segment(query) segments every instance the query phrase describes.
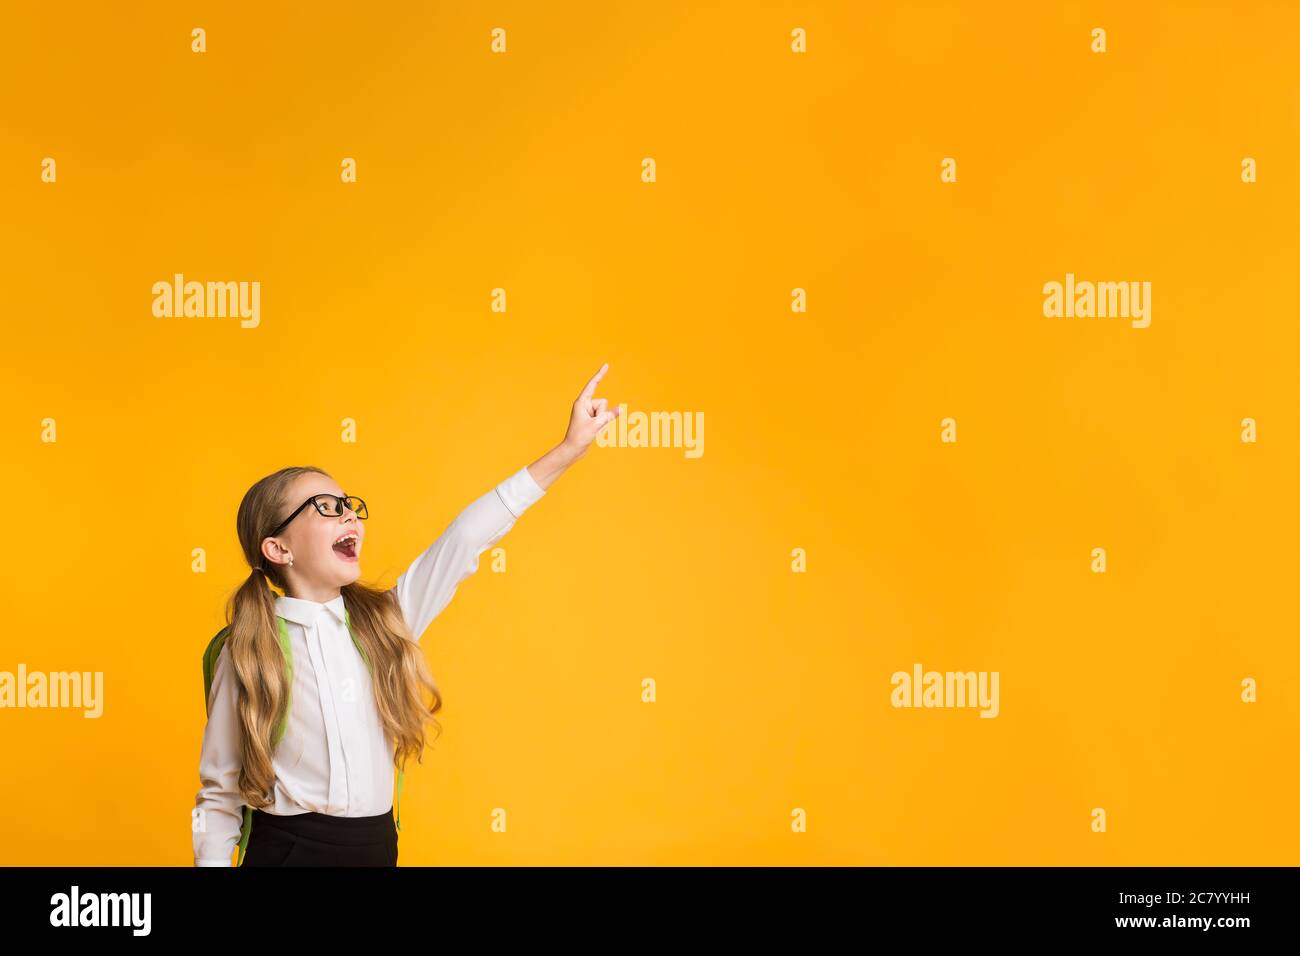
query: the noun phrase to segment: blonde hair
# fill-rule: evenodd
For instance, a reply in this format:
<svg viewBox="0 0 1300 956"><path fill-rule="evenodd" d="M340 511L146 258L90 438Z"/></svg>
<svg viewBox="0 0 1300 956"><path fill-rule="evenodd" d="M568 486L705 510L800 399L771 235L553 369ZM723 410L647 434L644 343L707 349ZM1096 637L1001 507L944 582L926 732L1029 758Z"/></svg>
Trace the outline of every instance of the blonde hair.
<svg viewBox="0 0 1300 956"><path fill-rule="evenodd" d="M259 808L273 804L274 769L271 761L274 728L286 714L289 694L275 608L276 596L263 578L285 590L282 566L271 564L262 572L261 542L275 529L289 508L284 498L295 479L310 472L329 476L323 469L308 466L284 468L259 480L245 494L237 512L238 541L253 572L228 600L226 611L228 630L225 646L236 684L243 757L238 786L247 805ZM442 707L442 696L405 621L394 590L369 587L359 581L340 588L353 633L371 663L373 694L387 738L396 741L394 767L404 768L409 756L420 762L426 742L425 723L433 723L436 739L442 728L433 717ZM425 705L422 689L432 691L431 705Z"/></svg>

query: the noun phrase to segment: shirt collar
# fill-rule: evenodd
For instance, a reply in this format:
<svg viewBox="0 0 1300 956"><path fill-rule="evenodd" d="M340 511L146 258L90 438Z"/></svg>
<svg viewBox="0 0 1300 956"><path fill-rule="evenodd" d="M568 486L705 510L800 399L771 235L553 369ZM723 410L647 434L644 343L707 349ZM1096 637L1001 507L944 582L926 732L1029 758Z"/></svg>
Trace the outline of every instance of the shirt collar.
<svg viewBox="0 0 1300 956"><path fill-rule="evenodd" d="M281 595L276 597L276 615L310 628L322 612L329 612L341 623L345 623L345 612L343 596L341 594L328 602L323 603Z"/></svg>

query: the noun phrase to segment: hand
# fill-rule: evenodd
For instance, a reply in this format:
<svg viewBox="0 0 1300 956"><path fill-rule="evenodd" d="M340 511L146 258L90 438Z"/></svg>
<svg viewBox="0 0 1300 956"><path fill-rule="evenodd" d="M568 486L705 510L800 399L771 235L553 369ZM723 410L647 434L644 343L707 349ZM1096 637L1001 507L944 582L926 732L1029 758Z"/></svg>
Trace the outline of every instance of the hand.
<svg viewBox="0 0 1300 956"><path fill-rule="evenodd" d="M593 397L594 390L608 369L606 362L587 384L573 404L570 420L563 444L573 455L575 459L581 457L604 427L618 417L620 410L619 405L612 411L607 410L607 399Z"/></svg>

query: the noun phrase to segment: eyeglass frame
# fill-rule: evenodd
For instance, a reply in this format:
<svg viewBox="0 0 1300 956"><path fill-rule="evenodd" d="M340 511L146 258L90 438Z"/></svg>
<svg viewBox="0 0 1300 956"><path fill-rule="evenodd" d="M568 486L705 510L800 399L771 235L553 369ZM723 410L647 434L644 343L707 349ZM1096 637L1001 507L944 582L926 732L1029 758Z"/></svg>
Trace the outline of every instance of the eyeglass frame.
<svg viewBox="0 0 1300 956"><path fill-rule="evenodd" d="M358 520L368 520L358 512L368 510L364 500L356 496L349 495L339 496L328 493L320 493L310 497L300 506L274 530L264 537L276 537L309 505L313 505L322 517L341 517L344 512L344 502L355 499L360 505L360 509L346 508L358 516ZM339 512L335 515L329 515L325 513L317 499L322 497L334 499Z"/></svg>

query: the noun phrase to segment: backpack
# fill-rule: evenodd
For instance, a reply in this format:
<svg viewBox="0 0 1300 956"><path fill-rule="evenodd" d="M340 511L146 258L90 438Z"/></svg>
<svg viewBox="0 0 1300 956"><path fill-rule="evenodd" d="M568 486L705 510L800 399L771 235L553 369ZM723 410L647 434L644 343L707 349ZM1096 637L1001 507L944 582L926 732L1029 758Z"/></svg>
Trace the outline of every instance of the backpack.
<svg viewBox="0 0 1300 956"><path fill-rule="evenodd" d="M285 661L288 690L284 715L273 731L272 747L277 746L286 731L291 700L293 669L292 648L285 619L277 616L279 640ZM203 670L205 690L205 708L210 707L210 694L217 661L229 631L228 626L222 628L210 641L203 656ZM239 852L237 866L242 864L251 829L252 819L252 807L245 805L243 809L243 820L238 848ZM398 770L395 801L396 817L395 824L397 831L401 831L401 797L404 781L404 768ZM355 646L369 669L373 670L364 649L351 630L349 613L345 606L345 622Z"/></svg>

